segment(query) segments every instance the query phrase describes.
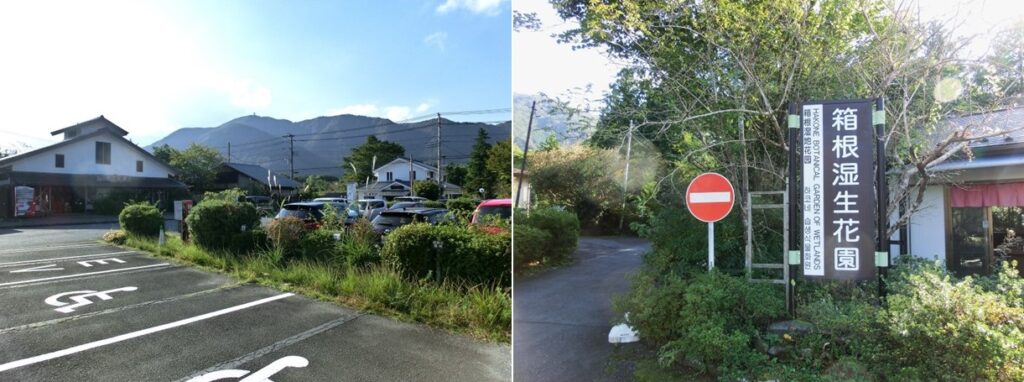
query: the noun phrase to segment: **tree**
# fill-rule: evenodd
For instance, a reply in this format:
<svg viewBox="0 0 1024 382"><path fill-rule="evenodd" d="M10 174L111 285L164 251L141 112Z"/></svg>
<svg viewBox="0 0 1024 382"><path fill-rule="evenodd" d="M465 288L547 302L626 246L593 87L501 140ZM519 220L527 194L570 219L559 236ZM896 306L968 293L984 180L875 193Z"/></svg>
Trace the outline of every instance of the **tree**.
<svg viewBox="0 0 1024 382"><path fill-rule="evenodd" d="M175 156L181 152L173 148L166 144L159 146L155 147L153 151L153 155L158 159L166 163L170 164Z"/></svg>
<svg viewBox="0 0 1024 382"><path fill-rule="evenodd" d="M961 104L940 96L944 81L957 81L968 72L958 54L966 42L953 37L953 31L944 24L918 20L914 3L879 0L810 2L799 0L760 2L729 0L672 2L631 0L609 3L580 0L554 0L554 4L561 17L577 21L579 26L560 35L561 40L582 47L595 46L605 48L611 55L633 65L620 73L619 87L606 101L605 113L593 143L608 148L621 140L630 119L636 122L634 129L661 149L670 170L659 184L665 201L679 196L678 181L702 171L721 171L734 180L749 172L749 187L739 189L741 202L747 189L784 189L787 147L787 104L799 100L885 97L886 101L887 131L884 139L890 170L900 172L899 180L892 183L888 211L891 217L905 201L908 207L891 230L905 223L923 201L925 186L935 179L929 169L967 147L968 142L979 137L973 126L950 128L942 123L950 115L964 111ZM1011 49L1006 57L1016 57Z"/></svg>
<svg viewBox="0 0 1024 382"><path fill-rule="evenodd" d="M344 173L341 179L346 182L353 182L362 183L366 181L366 178L372 176L373 168L374 156L376 156L376 164L378 167L406 154L403 146L389 141L381 140L372 135L368 136L365 143L352 149L350 155L344 158L342 165Z"/></svg>
<svg viewBox="0 0 1024 382"><path fill-rule="evenodd" d="M413 190L417 196L423 197L432 200L437 200L441 195L441 191L440 186L436 183L432 181L415 181L413 184Z"/></svg>
<svg viewBox="0 0 1024 382"><path fill-rule="evenodd" d="M556 150L561 146L555 134L549 134L545 139L538 147L538 151L543 151L541 152L548 151Z"/></svg>
<svg viewBox="0 0 1024 382"><path fill-rule="evenodd" d="M445 167L444 175L448 183L451 183L456 185L463 186L464 184L468 169L464 166L452 163L448 163Z"/></svg>
<svg viewBox="0 0 1024 382"><path fill-rule="evenodd" d="M467 165L467 172L464 187L468 193L476 194L481 187L485 190L485 196L489 196L494 194L493 186L495 181L494 174L488 169L487 162L490 153L491 145L487 143L488 136L485 130L481 128L478 132L474 146L470 154L470 159Z"/></svg>
<svg viewBox="0 0 1024 382"><path fill-rule="evenodd" d="M512 160L511 139L496 142L494 146L490 149L487 161L487 168L492 173L495 180L492 186L494 195L503 198L507 198L511 196L511 182Z"/></svg>
<svg viewBox="0 0 1024 382"><path fill-rule="evenodd" d="M215 179L218 167L223 163L223 158L217 150L211 147L199 144L191 143L186 149L179 152L171 157L170 165L178 169L182 181L187 184L193 187L193 191L206 191Z"/></svg>
<svg viewBox="0 0 1024 382"><path fill-rule="evenodd" d="M301 198L306 199L314 198L322 195L329 190L331 184L321 176L311 175L306 177L303 183L303 187L299 193Z"/></svg>

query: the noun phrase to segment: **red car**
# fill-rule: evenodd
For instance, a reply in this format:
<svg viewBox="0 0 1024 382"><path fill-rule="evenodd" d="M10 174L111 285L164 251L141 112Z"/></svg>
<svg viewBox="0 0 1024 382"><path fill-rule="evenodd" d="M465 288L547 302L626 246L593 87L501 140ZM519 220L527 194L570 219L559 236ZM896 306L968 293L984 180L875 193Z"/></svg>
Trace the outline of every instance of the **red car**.
<svg viewBox="0 0 1024 382"><path fill-rule="evenodd" d="M491 199L489 200L484 200L476 207L471 220L471 224L483 224L495 217L505 220L510 219L512 214L512 199ZM493 229L498 227L489 227Z"/></svg>

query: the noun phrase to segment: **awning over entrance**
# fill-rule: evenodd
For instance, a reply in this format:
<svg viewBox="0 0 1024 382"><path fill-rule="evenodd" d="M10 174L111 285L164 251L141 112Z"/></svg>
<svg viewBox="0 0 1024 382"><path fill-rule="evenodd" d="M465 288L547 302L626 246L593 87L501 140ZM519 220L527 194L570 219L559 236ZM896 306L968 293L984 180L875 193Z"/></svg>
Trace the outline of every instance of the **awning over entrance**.
<svg viewBox="0 0 1024 382"><path fill-rule="evenodd" d="M14 172L9 175L15 185L54 186L80 186L122 188L187 188L184 184L173 179L167 178L141 177L134 177L114 175L78 174L64 174L29 172Z"/></svg>
<svg viewBox="0 0 1024 382"><path fill-rule="evenodd" d="M954 186L950 187L950 205L955 208L972 207L1024 207L1024 182L1012 182L1014 183L982 184L966 186Z"/></svg>

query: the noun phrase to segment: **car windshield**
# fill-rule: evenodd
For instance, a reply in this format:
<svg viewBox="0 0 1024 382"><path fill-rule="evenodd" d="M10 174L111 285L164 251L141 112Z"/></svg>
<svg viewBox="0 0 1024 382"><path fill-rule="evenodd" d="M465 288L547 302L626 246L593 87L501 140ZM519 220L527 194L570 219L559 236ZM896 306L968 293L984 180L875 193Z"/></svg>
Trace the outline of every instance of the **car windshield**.
<svg viewBox="0 0 1024 382"><path fill-rule="evenodd" d="M408 224L412 223L414 221L414 217L411 215L379 215L374 219L373 224L383 226L396 226Z"/></svg>
<svg viewBox="0 0 1024 382"><path fill-rule="evenodd" d="M496 216L502 219L510 219L512 212L511 206L486 206L480 208L479 215L481 218L491 216Z"/></svg>
<svg viewBox="0 0 1024 382"><path fill-rule="evenodd" d="M308 206L287 205L279 211L275 218L294 217L304 219L319 219L322 217L322 213L318 207Z"/></svg>

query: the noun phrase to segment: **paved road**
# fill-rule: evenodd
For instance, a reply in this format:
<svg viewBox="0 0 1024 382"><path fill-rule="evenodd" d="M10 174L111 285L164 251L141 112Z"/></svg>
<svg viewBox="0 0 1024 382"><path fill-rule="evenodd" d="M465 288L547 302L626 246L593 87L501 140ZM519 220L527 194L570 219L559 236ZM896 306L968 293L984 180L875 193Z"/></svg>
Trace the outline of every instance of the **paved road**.
<svg viewBox="0 0 1024 382"><path fill-rule="evenodd" d="M108 226L16 229L0 233L0 381L265 381L269 376L275 381L496 381L510 380L510 348L505 345L490 344L413 324L403 323L259 286L242 284L227 276L200 271L135 252L94 242Z"/></svg>
<svg viewBox="0 0 1024 382"><path fill-rule="evenodd" d="M616 316L611 307L612 297L629 291L628 274L634 272L642 262L642 255L651 248L645 241L629 238L581 238L576 263L572 266L553 270L526 280L516 280L514 294L514 308L513 337L515 381L620 381L630 379L630 371L614 365L606 370L613 347L607 340L610 324Z"/></svg>

